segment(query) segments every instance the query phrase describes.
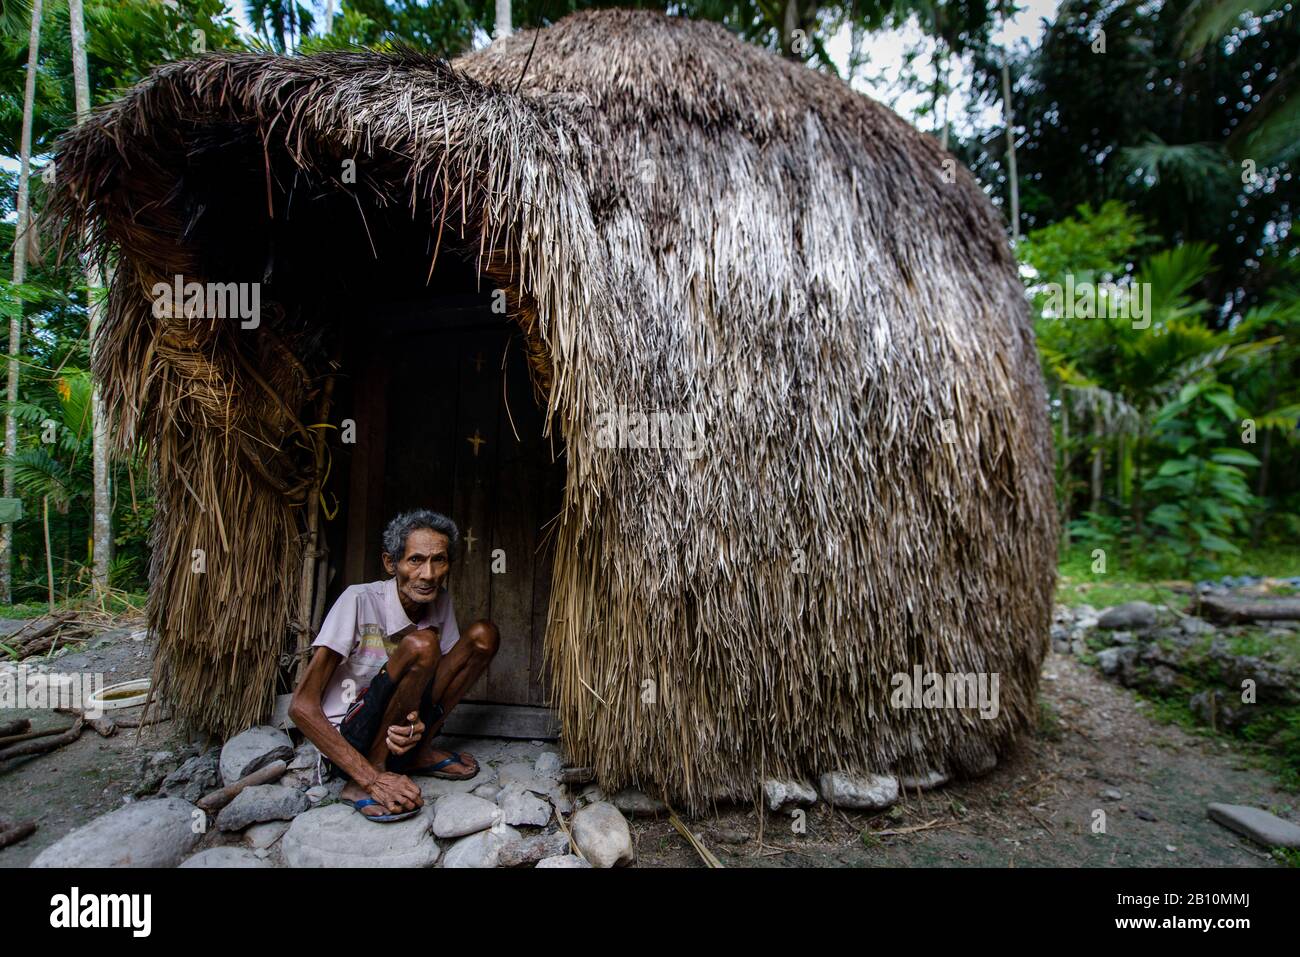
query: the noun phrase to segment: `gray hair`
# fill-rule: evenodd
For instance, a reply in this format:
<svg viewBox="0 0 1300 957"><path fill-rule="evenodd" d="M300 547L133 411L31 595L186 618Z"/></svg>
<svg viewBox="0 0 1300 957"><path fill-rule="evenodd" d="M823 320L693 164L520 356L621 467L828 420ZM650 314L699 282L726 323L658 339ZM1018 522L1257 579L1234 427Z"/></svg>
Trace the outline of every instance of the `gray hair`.
<svg viewBox="0 0 1300 957"><path fill-rule="evenodd" d="M460 541L459 531L453 520L442 514L426 509L419 509L396 515L387 525L382 537L383 552L395 561L400 561L404 555L408 537L414 530L425 529L447 536L449 542L449 559L454 559L458 552Z"/></svg>

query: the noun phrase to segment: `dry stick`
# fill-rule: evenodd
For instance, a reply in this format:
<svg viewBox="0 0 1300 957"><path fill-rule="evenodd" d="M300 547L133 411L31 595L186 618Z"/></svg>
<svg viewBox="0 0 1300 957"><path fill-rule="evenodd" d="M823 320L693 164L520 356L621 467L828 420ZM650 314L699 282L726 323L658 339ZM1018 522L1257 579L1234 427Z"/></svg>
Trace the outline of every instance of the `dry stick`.
<svg viewBox="0 0 1300 957"><path fill-rule="evenodd" d="M35 739L64 733L70 730L71 726L61 728L57 728L35 731L0 737L0 747L11 745L22 741Z"/></svg>
<svg viewBox="0 0 1300 957"><path fill-rule="evenodd" d="M34 819L13 825L0 829L0 849L20 842L37 830L38 824Z"/></svg>
<svg viewBox="0 0 1300 957"><path fill-rule="evenodd" d="M562 831L568 839L571 850L575 854L586 863L590 864L585 855L574 840L565 823L564 818L558 808L554 808L555 815Z"/></svg>
<svg viewBox="0 0 1300 957"><path fill-rule="evenodd" d="M282 760L277 760L241 778L232 784L204 796L197 802L197 806L204 811L216 811L230 802L247 787L269 783L280 778L287 769L287 763Z"/></svg>
<svg viewBox="0 0 1300 957"><path fill-rule="evenodd" d="M721 862L685 825L678 816L675 811L669 808L668 814L670 822L688 842L709 868L717 869L726 867Z"/></svg>
<svg viewBox="0 0 1300 957"><path fill-rule="evenodd" d="M80 735L84 722L83 718L78 718L71 727L58 737L51 737L38 741L31 741L8 748L0 751L0 761L9 760L13 758L40 754L55 750L76 740Z"/></svg>
<svg viewBox="0 0 1300 957"><path fill-rule="evenodd" d="M30 730L31 726L31 720L26 718L14 720L0 725L0 737L6 737L23 733Z"/></svg>

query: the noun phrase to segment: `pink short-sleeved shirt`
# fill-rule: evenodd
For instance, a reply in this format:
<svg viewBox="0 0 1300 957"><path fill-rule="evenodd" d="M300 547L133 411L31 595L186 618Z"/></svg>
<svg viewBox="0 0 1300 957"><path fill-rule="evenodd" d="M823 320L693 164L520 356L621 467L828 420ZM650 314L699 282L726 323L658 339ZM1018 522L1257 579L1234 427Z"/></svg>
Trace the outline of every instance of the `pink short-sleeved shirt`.
<svg viewBox="0 0 1300 957"><path fill-rule="evenodd" d="M442 653L446 654L460 638L450 593L444 586L419 622L412 622L401 605L395 578L385 580L350 586L339 596L326 617L312 646L329 648L343 657L323 692L322 707L327 718L337 726L353 703L361 696L387 660L390 652L405 635L415 630L432 629L438 633Z"/></svg>

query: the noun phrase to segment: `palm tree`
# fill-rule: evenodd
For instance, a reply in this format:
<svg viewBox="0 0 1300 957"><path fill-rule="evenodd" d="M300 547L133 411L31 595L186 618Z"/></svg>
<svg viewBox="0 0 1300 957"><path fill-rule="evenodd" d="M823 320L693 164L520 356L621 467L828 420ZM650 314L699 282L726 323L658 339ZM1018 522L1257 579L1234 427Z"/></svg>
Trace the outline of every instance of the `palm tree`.
<svg viewBox="0 0 1300 957"><path fill-rule="evenodd" d="M13 278L15 285L21 285L25 279L28 238L26 234L30 219L30 167L42 5L42 0L32 0L27 71L25 84L20 153ZM11 407L19 396L19 361L22 327L22 312L20 304L10 315L7 382L7 394ZM0 598L7 603L11 600L13 523L5 523L0 529ZM5 449L11 456L17 447L17 423L12 410L5 415ZM3 492L5 499L13 499L14 477L12 468L4 468ZM8 16L16 16L18 4L11 4L5 11Z"/></svg>

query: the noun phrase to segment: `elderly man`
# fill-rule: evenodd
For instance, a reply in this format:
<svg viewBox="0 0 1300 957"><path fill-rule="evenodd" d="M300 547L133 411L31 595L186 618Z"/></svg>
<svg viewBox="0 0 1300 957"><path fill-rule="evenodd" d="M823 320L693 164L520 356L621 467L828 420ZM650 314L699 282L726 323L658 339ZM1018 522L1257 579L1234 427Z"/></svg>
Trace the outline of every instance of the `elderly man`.
<svg viewBox="0 0 1300 957"><path fill-rule="evenodd" d="M390 579L347 587L333 605L313 645L313 656L291 702L290 717L330 764L350 779L340 795L370 820L383 823L413 816L422 804L421 791L408 775L427 775L455 779L473 778L479 767L470 754L435 750L433 741L446 716L487 667L499 647L498 631L490 621L477 621L460 634L446 581L460 541L457 527L448 517L426 509L397 515L384 530L382 561Z"/></svg>

